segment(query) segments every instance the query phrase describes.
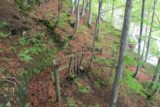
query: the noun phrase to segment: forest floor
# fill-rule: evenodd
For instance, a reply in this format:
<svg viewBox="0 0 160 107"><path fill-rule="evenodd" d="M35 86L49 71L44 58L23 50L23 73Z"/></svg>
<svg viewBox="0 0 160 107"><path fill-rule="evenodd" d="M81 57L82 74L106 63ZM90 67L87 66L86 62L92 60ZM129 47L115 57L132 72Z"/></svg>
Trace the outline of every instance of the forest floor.
<svg viewBox="0 0 160 107"><path fill-rule="evenodd" d="M27 12L22 17L18 11L12 11L16 9L10 3L9 5L7 1L3 0L0 3L0 13L5 12L0 16L0 20L8 22L10 27L6 30L12 30L12 28L18 29L23 27L26 28L27 26L27 31L23 32L25 36L20 36L19 32L17 33L12 32L12 36L9 36L3 37L0 36L0 81L7 77L12 77L17 78L10 81L16 84L20 84L23 82L20 80L25 80L26 89L29 93L19 90L18 95L27 97L23 94L28 94L31 107L109 107L109 102L111 98L111 92L115 69L112 65L116 66L117 59L117 55L113 55L113 51L118 53L118 48L116 49L117 46L119 46L120 31L116 30L111 26L109 24L105 25L111 31L107 32L106 28L102 28L100 38L96 46L98 48L103 48L102 53L95 55L95 59L92 64L91 69L87 69L91 54L92 53L88 51L85 55L85 59L82 65L85 70L78 75L73 79L69 78L68 70L64 70L60 75L62 96L62 103L59 104L55 102L55 88L53 84L51 76L51 72L53 71L52 60L64 57L71 54L82 51L82 46L86 48L91 48L95 26L95 20L90 28L87 24L87 15L81 18L79 30L77 31L75 39L68 39L74 30L72 25L75 20L75 16L68 16L68 12L70 12L68 0L64 2L62 11L61 16L57 19L57 0L49 0L49 2L44 4L39 7L34 7L31 12ZM126 85L122 85L117 107L152 107L159 107L160 105L157 100L151 101L146 100L146 98L129 90ZM11 84L0 88L0 107L4 102L8 103L9 102L13 107L17 107L19 102L25 103L27 98L22 99L18 99L13 93L15 90L14 85ZM140 83L145 84L146 81L150 81L152 76L150 76L144 72L143 68L136 78ZM55 29L49 29L55 24L53 24L55 20L61 21ZM135 65L130 65L125 68L133 72L135 71ZM8 97L8 101L4 100L5 92ZM27 78L22 78L22 76L27 75ZM48 26L46 24L49 20L49 27ZM66 59L65 63L70 63ZM38 43L40 46L34 45ZM7 6L2 4L8 4ZM104 23L103 21L100 23Z"/></svg>

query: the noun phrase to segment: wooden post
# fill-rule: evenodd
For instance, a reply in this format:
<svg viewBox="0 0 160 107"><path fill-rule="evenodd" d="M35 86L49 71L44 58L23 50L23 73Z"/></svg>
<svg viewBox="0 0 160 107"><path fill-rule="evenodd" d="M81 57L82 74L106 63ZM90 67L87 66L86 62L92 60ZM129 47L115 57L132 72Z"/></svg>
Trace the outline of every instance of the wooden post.
<svg viewBox="0 0 160 107"><path fill-rule="evenodd" d="M61 102L61 96L60 85L60 81L58 69L59 68L58 63L57 65L55 61L53 62L54 66L53 64L54 72L54 78L55 84L56 96L56 100L57 102Z"/></svg>
<svg viewBox="0 0 160 107"><path fill-rule="evenodd" d="M79 64L79 67L82 63L82 61L84 56L83 51L84 53L84 47L82 45L82 52Z"/></svg>
<svg viewBox="0 0 160 107"><path fill-rule="evenodd" d="M76 72L76 58L74 53L74 58L73 56L74 60L73 67L74 76L76 74L75 70Z"/></svg>
<svg viewBox="0 0 160 107"><path fill-rule="evenodd" d="M81 55L77 55L77 74L79 74L79 56Z"/></svg>
<svg viewBox="0 0 160 107"><path fill-rule="evenodd" d="M76 76L78 73L77 70L78 72L77 65L77 59L78 61L77 56L79 55L75 55L75 72Z"/></svg>
<svg viewBox="0 0 160 107"><path fill-rule="evenodd" d="M71 57L69 61L69 69L68 70L69 74L71 74L72 68L72 61L73 57Z"/></svg>

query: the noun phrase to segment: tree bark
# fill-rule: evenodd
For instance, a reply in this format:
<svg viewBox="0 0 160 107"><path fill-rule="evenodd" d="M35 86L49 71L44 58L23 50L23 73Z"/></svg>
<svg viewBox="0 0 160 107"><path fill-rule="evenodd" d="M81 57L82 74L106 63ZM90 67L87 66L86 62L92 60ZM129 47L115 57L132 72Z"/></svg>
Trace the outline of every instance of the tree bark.
<svg viewBox="0 0 160 107"><path fill-rule="evenodd" d="M92 22L92 0L89 0L89 12L88 25L90 26Z"/></svg>
<svg viewBox="0 0 160 107"><path fill-rule="evenodd" d="M82 11L81 16L83 17L85 14L85 0L83 0L82 7Z"/></svg>
<svg viewBox="0 0 160 107"><path fill-rule="evenodd" d="M152 80L155 82L158 82L159 81L160 71L160 59L159 57L156 70L154 76Z"/></svg>
<svg viewBox="0 0 160 107"><path fill-rule="evenodd" d="M155 73L153 77L152 82L149 87L150 88L152 92L146 97L150 98L153 97L156 93L158 91L160 79L160 57L159 57L156 70L155 69Z"/></svg>
<svg viewBox="0 0 160 107"><path fill-rule="evenodd" d="M126 3L125 13L123 27L121 38L120 42L120 46L119 59L117 68L114 81L113 86L112 92L112 96L111 100L110 107L116 107L116 105L118 97L119 89L120 85L120 81L122 77L124 66L124 59L126 52L126 47L128 43L128 37L130 25L131 18L132 8L132 0L127 0Z"/></svg>
<svg viewBox="0 0 160 107"><path fill-rule="evenodd" d="M100 28L100 17L102 4L102 0L99 0L99 2L98 15L96 21L96 26L95 33L96 41L98 39L100 31L99 32Z"/></svg>
<svg viewBox="0 0 160 107"><path fill-rule="evenodd" d="M144 44L142 52L142 57L144 62L145 55L145 51L147 39L148 26L149 25L146 25L145 32L144 40ZM150 13L150 9L152 8L149 8L147 14L148 12L147 17L148 22L149 21Z"/></svg>

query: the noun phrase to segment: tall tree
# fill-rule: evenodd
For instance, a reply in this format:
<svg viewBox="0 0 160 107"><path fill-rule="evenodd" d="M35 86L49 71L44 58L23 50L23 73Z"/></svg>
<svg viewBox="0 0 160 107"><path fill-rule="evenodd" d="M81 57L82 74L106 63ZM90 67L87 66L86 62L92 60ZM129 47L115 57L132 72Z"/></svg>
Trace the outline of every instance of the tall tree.
<svg viewBox="0 0 160 107"><path fill-rule="evenodd" d="M90 26L92 22L92 0L89 0L89 12L88 25Z"/></svg>
<svg viewBox="0 0 160 107"><path fill-rule="evenodd" d="M156 70L153 78L153 81L158 82L159 81L160 71L160 57L159 57Z"/></svg>
<svg viewBox="0 0 160 107"><path fill-rule="evenodd" d="M75 11L75 9L77 2L77 0L72 0L72 15Z"/></svg>
<svg viewBox="0 0 160 107"><path fill-rule="evenodd" d="M98 14L97 16L96 23L95 35L96 39L97 40L99 36L100 30L100 18L102 5L102 0L99 0Z"/></svg>
<svg viewBox="0 0 160 107"><path fill-rule="evenodd" d="M143 32L144 16L145 6L145 0L142 0L142 4L141 17L140 31L138 42L138 54L137 63L138 63L136 68L136 72L134 73L133 77L136 77L138 73L140 67L140 63L142 59L141 52L141 43L142 39L141 41Z"/></svg>
<svg viewBox="0 0 160 107"><path fill-rule="evenodd" d="M99 34L99 24L100 16L100 12L102 4L102 0L99 0L99 4L98 15L96 21L96 25L94 34L92 48L92 52L89 66L89 69L91 65L93 60L93 53L95 49L95 43Z"/></svg>
<svg viewBox="0 0 160 107"><path fill-rule="evenodd" d="M153 26L155 14L156 6L158 0L154 0L153 11L152 16L150 29L149 36L148 40L146 53L145 56L145 63L147 59L150 46L151 39L152 35Z"/></svg>
<svg viewBox="0 0 160 107"><path fill-rule="evenodd" d="M159 87L160 77L160 57L159 57L157 65L154 76L153 75L152 83L150 85L151 93L146 97L150 98L155 95Z"/></svg>
<svg viewBox="0 0 160 107"><path fill-rule="evenodd" d="M82 11L81 15L82 17L86 14L85 13L86 2L85 1L87 0L83 0L82 5Z"/></svg>
<svg viewBox="0 0 160 107"><path fill-rule="evenodd" d="M130 25L131 18L132 8L132 0L127 0L126 2L125 11L124 20L122 33L120 42L120 46L119 59L117 68L114 81L113 86L112 92L112 96L111 100L110 107L116 107L116 105L118 97L119 89L120 85L120 81L122 77L124 66L124 58L126 53L126 49L128 42L128 37Z"/></svg>
<svg viewBox="0 0 160 107"><path fill-rule="evenodd" d="M115 0L112 0L112 6L111 19L111 23L113 23L114 10L115 4Z"/></svg>
<svg viewBox="0 0 160 107"><path fill-rule="evenodd" d="M79 26L80 19L80 15L79 8L80 0L77 0L76 7L76 22L74 28L74 32L73 37L75 37L75 34Z"/></svg>

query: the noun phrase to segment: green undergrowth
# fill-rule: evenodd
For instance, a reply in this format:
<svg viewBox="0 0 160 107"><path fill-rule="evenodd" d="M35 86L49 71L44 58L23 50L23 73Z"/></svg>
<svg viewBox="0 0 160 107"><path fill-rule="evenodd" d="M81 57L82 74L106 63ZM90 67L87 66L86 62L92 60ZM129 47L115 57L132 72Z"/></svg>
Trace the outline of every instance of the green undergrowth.
<svg viewBox="0 0 160 107"><path fill-rule="evenodd" d="M0 21L0 29L2 29L8 25L8 23L4 21Z"/></svg>
<svg viewBox="0 0 160 107"><path fill-rule="evenodd" d="M67 45L70 40L69 36L66 34L61 34L55 30L57 29L55 28L59 28L60 30L64 30L66 26L67 23L66 23L69 19L68 13L64 13L60 14L60 16L57 16L55 20L54 20L47 18L44 20L39 21L45 25L43 26L46 26L48 30L49 40L51 42L55 44L58 50L59 49L64 49ZM65 36L62 36L63 35Z"/></svg>
<svg viewBox="0 0 160 107"><path fill-rule="evenodd" d="M5 38L9 36L10 34L11 36L11 32L6 31L4 30L8 25L8 23L4 21L0 21L0 38Z"/></svg>
<svg viewBox="0 0 160 107"><path fill-rule="evenodd" d="M127 87L130 91L134 91L134 92L143 96L145 96L143 92L143 87L141 83L137 80L134 78L133 79L133 75L131 71L126 70L124 73L122 80L122 85L123 83L126 87L127 85Z"/></svg>
<svg viewBox="0 0 160 107"><path fill-rule="evenodd" d="M109 66L109 65L113 64L112 63L111 59L104 58L100 58L96 57L94 59L95 62L104 64Z"/></svg>
<svg viewBox="0 0 160 107"><path fill-rule="evenodd" d="M27 1L28 3L28 4L24 2L26 1L20 0L15 0L16 4L20 11L22 11L22 13L26 11L31 11L35 5L40 5L40 1L36 0Z"/></svg>
<svg viewBox="0 0 160 107"><path fill-rule="evenodd" d="M114 28L110 23L107 22L104 22L102 24L100 24L100 28L101 30L104 30L102 33L104 32L105 33L106 32L115 36L118 36L119 37L121 35L121 31L120 30ZM104 32L104 31L106 31Z"/></svg>
<svg viewBox="0 0 160 107"><path fill-rule="evenodd" d="M72 8L72 3L70 1L66 0L64 0L63 3L63 7L66 8Z"/></svg>
<svg viewBox="0 0 160 107"><path fill-rule="evenodd" d="M125 64L128 66L136 66L137 64L137 62L136 62L134 57L130 54L127 54L125 57Z"/></svg>
<svg viewBox="0 0 160 107"><path fill-rule="evenodd" d="M78 107L77 103L73 97L67 97L67 104L71 107Z"/></svg>
<svg viewBox="0 0 160 107"><path fill-rule="evenodd" d="M24 69L18 73L19 79L22 81L18 89L22 89L17 91L17 95L19 96L19 105L22 105L19 107L24 107L24 102L29 101L25 98L28 98L28 92L27 87L28 89L28 84L31 79L34 75L38 75L40 72L45 70L52 65L52 62L55 57L56 49L52 46L53 47L48 47L46 43L44 43L45 37L46 37L44 33L33 33L35 34L28 36L30 37L23 37L19 38L19 42L18 45L23 48L19 52L18 56L19 56L21 61L26 63Z"/></svg>
<svg viewBox="0 0 160 107"><path fill-rule="evenodd" d="M23 68L23 72L22 70L19 75L19 79L21 80L21 84L19 85L17 93L16 93L19 97L18 96L19 100L19 103L20 107L24 107L25 101L27 104L28 99L29 101L28 96L28 84L32 77L35 75L39 74L40 72L45 70L52 65L52 62L55 57L55 52L56 52L54 48L46 48L44 49L40 52L38 56L35 57L33 61L32 61L28 64L26 66L24 70Z"/></svg>
<svg viewBox="0 0 160 107"><path fill-rule="evenodd" d="M65 12L63 14L62 12L59 16L58 15L56 19L58 22L57 27L62 28L60 29L65 29L67 25L67 21L68 23L70 19L71 18L69 14L70 13Z"/></svg>
<svg viewBox="0 0 160 107"><path fill-rule="evenodd" d="M83 33L81 32L85 33L83 32L85 31L89 28L88 27L87 25L80 25L77 32L79 33Z"/></svg>
<svg viewBox="0 0 160 107"><path fill-rule="evenodd" d="M21 61L25 61L28 62L32 60L34 58L31 56L36 55L37 55L41 52L42 52L45 47L43 43L43 39L45 38L45 34L43 33L36 33L28 37L20 37L19 40L19 46L23 47L19 53L18 52L18 56L19 56Z"/></svg>
<svg viewBox="0 0 160 107"><path fill-rule="evenodd" d="M127 89L133 91L138 94L143 95L141 96L145 96L143 86L139 81L134 78L133 77L133 73L131 71L125 70L124 73L123 77L121 81L123 85L127 86ZM109 81L111 82L107 82L107 80L104 80L101 78L97 78L95 81L95 85L96 87L100 87L100 83L101 85L105 84L112 83L114 79L114 77L110 77L109 79L108 77L108 81ZM103 58L95 58L94 60L99 63L101 63L107 65L111 65L112 63L109 59ZM129 65L133 65L134 61L133 63L134 60L133 57L126 56L125 59L126 64L129 66ZM101 73L97 73L96 75L99 76L97 75L101 75Z"/></svg>
<svg viewBox="0 0 160 107"><path fill-rule="evenodd" d="M16 74L18 80L21 81L21 82L16 89L15 95L18 96L19 107L25 107L25 105L29 103L28 90L28 85L33 76L37 75L43 71L44 71L49 68L52 64L52 62L55 57L56 49L53 45L53 43L45 43L46 35L45 33L39 32L35 32L32 34L31 32L30 36L24 36L19 38L18 42L16 47L12 47L11 51L12 50L14 51L18 49L18 55L22 63L26 63L25 64L22 68L18 68Z"/></svg>
<svg viewBox="0 0 160 107"><path fill-rule="evenodd" d="M89 86L86 84L81 83L81 80L77 78L75 81L76 86L79 93L85 94L90 93L91 89L90 86Z"/></svg>
<svg viewBox="0 0 160 107"><path fill-rule="evenodd" d="M145 66L144 70L145 68L144 72L149 75L153 75L155 72L157 66L152 65L148 63L145 63L144 66Z"/></svg>

